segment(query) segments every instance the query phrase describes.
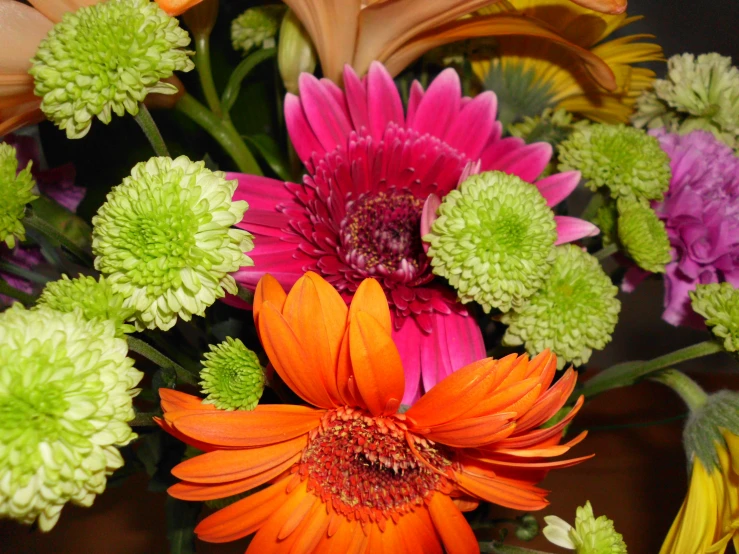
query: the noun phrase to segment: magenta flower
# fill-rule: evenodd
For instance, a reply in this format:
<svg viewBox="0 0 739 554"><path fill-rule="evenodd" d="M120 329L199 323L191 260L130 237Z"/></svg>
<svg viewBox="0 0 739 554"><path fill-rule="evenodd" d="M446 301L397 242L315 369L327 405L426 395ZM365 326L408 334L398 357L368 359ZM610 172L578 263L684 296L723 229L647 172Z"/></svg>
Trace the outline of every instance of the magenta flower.
<svg viewBox="0 0 739 554"><path fill-rule="evenodd" d="M654 205L657 214L665 223L673 251L673 261L666 266L665 281L665 294L663 319L674 325L701 325L702 319L692 311L688 292L695 289L697 284L728 282L739 287L739 159L730 148L718 140L710 132L696 131L682 135L658 129L649 133L657 137L664 151L670 156L672 173L670 187L663 202ZM641 271L629 270L625 290L631 289L648 274Z"/></svg>
<svg viewBox="0 0 739 554"><path fill-rule="evenodd" d="M240 226L255 235L254 268L245 268L234 277L243 285L253 289L263 274L270 273L288 288L308 269L319 273L349 299L364 278L375 277L384 287L393 311L395 341L401 353L406 374L405 404L410 404L451 372L486 355L481 332L469 310L457 301L455 292L434 278L421 239L421 220L425 200L432 194L442 198L457 186L465 166L479 161L481 171L502 170L533 183L549 162L553 149L546 142L528 145L518 138L501 138L501 124L495 120L497 99L491 91L472 98L462 98L459 76L450 68L439 75L425 92L418 82L412 85L406 112L392 78L382 65L375 62L363 80L347 67L344 73L344 91L331 82L303 74L300 80L300 97L288 95L284 104L289 135L308 172L301 185L248 175L230 174L241 182L235 197L249 201L250 208ZM551 206L566 198L579 182L579 172L557 174L535 183ZM567 217L557 219L561 243L598 232L590 223Z"/></svg>

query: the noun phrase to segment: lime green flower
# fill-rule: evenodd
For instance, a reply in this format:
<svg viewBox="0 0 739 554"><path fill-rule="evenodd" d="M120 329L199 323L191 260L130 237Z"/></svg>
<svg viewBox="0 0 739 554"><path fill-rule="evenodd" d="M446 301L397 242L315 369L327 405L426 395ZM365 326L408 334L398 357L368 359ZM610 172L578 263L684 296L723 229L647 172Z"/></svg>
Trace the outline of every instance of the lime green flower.
<svg viewBox="0 0 739 554"><path fill-rule="evenodd" d="M274 5L258 6L246 10L233 21L231 27L231 38L234 50L242 50L245 55L255 48L273 48L276 44L275 40L285 8L283 5Z"/></svg>
<svg viewBox="0 0 739 554"><path fill-rule="evenodd" d="M111 121L111 111L122 117L126 112L135 116L143 99L150 93L175 94L178 88L162 81L177 71L190 71L194 66L190 58L191 53L181 49L190 43L189 35L179 25L177 20L169 16L154 2L147 0L108 0L66 14L41 43L32 61L33 65L29 72L35 78L35 94L43 98L41 108L48 118L67 133L68 138L81 138L88 133L94 116L106 124Z"/></svg>
<svg viewBox="0 0 739 554"><path fill-rule="evenodd" d="M619 202L618 236L629 257L635 261L642 269L655 273L665 273L665 267L671 260L671 246L664 223L657 216L651 208L636 202Z"/></svg>
<svg viewBox="0 0 739 554"><path fill-rule="evenodd" d="M462 303L476 301L488 312L493 308L507 311L520 306L541 287L548 274L554 258L553 247L557 237L554 215L536 187L513 175L492 171L470 177L444 198L430 232L422 239L431 245L428 252L434 273L447 279L456 290Z"/></svg>
<svg viewBox="0 0 739 554"><path fill-rule="evenodd" d="M560 170L580 170L590 190L596 190L601 187L607 187L614 197L644 201L661 200L669 186L671 174L668 156L661 148L657 139L640 130L622 125L595 124L580 129L573 133L571 137L562 143L559 150Z"/></svg>
<svg viewBox="0 0 739 554"><path fill-rule="evenodd" d="M616 242L617 234L618 211L616 202L609 198L607 198L604 203L597 210L593 219L593 223L601 230L602 241L605 246Z"/></svg>
<svg viewBox="0 0 739 554"><path fill-rule="evenodd" d="M230 273L253 263L244 253L254 248L249 232L230 228L242 219L248 205L243 201L231 201L238 182L225 180L224 173L207 170L203 162L193 162L184 156L175 159L161 157L137 164L123 183L113 189L93 220L93 251L96 256L95 267L106 276L112 288L125 298L124 306L136 309L134 324L138 330L158 328L166 331L175 324L178 316L187 321L194 315L202 316L206 308L227 293L237 294L237 286Z"/></svg>
<svg viewBox="0 0 739 554"><path fill-rule="evenodd" d="M526 143L541 142L547 142L555 147L569 137L574 130L588 126L590 122L587 120L575 121L572 114L563 109L546 108L541 114L532 117L528 116L521 122L509 125L508 130L511 135L523 139Z"/></svg>
<svg viewBox="0 0 739 554"><path fill-rule="evenodd" d="M574 245L563 245L555 248L556 256L551 272L541 288L522 306L504 315L502 321L509 326L503 338L503 343L510 346L524 344L528 353L535 355L548 348L557 355L559 369L568 363L578 366L586 363L594 350L602 349L611 339L620 311L620 302L616 299L617 289L595 258Z"/></svg>
<svg viewBox="0 0 739 554"><path fill-rule="evenodd" d="M583 507L578 507L576 511L576 520L574 528L568 523L557 516L546 516L544 519L547 524L543 531L546 538L555 545L576 551L577 554L627 554L627 548L620 533L616 532L613 522L605 516L595 517L589 500Z"/></svg>
<svg viewBox="0 0 739 554"><path fill-rule="evenodd" d="M204 366L200 373L202 392L207 395L203 403L215 405L218 409L231 410L253 410L261 397L265 384L265 374L256 354L245 346L240 340L228 337L226 341L217 345L210 345L210 352L205 354Z"/></svg>
<svg viewBox="0 0 739 554"><path fill-rule="evenodd" d="M21 221L24 216L26 205L39 197L32 193L35 185L31 173L31 161L25 169L18 173L18 164L15 148L6 143L0 143L0 242L4 242L10 248L14 248L16 240L25 241L25 229Z"/></svg>
<svg viewBox="0 0 739 554"><path fill-rule="evenodd" d="M117 447L124 446L136 437L127 423L134 417L131 398L139 392L134 388L144 375L133 367L133 361L127 357L126 340L116 337L115 326L111 321L86 321L81 312L61 313L44 306L28 311L17 304L0 315L0 476L0 517L9 517L28 524L36 521L43 532L54 527L66 502L90 507L96 495L104 492L107 476L124 463Z"/></svg>
<svg viewBox="0 0 739 554"><path fill-rule="evenodd" d="M705 323L717 338L723 341L724 348L729 352L739 352L739 290L730 284L726 283L698 284L694 291L689 292L693 310L705 318Z"/></svg>
<svg viewBox="0 0 739 554"><path fill-rule="evenodd" d="M120 337L134 331L134 327L124 323L134 315L135 310L131 308L124 308L124 296L114 291L110 283L102 275L98 281L90 276L80 276L74 279L69 279L67 275L62 275L62 279L48 283L44 289L37 303L38 307L44 305L54 310L67 313L80 310L86 320L100 319L113 321L116 328L116 335Z"/></svg>
<svg viewBox="0 0 739 554"><path fill-rule="evenodd" d="M709 131L732 148L739 148L739 69L733 66L731 58L715 53L696 55L690 54L675 55L668 60L668 73L666 79L658 80L654 82L654 92L644 93L637 101L637 112L633 118L634 126L648 128L666 127L669 131L683 133L698 129Z"/></svg>

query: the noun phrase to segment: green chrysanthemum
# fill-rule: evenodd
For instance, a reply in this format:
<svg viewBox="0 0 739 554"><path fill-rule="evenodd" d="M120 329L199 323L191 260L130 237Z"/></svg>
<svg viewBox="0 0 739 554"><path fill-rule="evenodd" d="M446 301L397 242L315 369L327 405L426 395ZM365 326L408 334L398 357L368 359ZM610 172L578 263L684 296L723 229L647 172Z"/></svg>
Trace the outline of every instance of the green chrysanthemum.
<svg viewBox="0 0 739 554"><path fill-rule="evenodd" d="M207 395L204 403L214 405L218 408L228 410L253 410L261 397L265 383L265 374L256 354L245 346L239 339L233 339L229 337L225 342L210 346L210 352L205 354L206 359L203 363L203 368L200 373L202 392Z"/></svg>
<svg viewBox="0 0 739 554"><path fill-rule="evenodd" d="M275 38L282 18L285 13L285 7L281 5L267 5L250 8L233 20L231 27L231 38L234 50L242 50L246 54L255 48L272 48L276 46Z"/></svg>
<svg viewBox="0 0 739 554"><path fill-rule="evenodd" d="M176 71L189 71L194 67L189 52L182 49L190 43L189 35L179 25L177 20L169 16L154 2L147 0L110 0L68 12L40 44L29 72L35 79L35 94L43 98L41 107L48 118L67 133L68 138L80 138L88 134L94 116L106 124L111 121L111 111L122 117L127 112L135 116L143 99L150 93L173 94L178 91L174 85L162 82Z"/></svg>
<svg viewBox="0 0 739 554"><path fill-rule="evenodd" d="M563 109L546 108L540 115L531 117L527 116L522 122L513 124L508 127L509 134L524 139L526 143L541 142L547 142L553 146L556 146L569 137L574 130L588 126L590 122L587 120L575 121L572 114Z"/></svg>
<svg viewBox="0 0 739 554"><path fill-rule="evenodd" d="M689 292L693 310L705 318L705 323L717 338L723 341L724 348L730 352L739 352L739 290L725 282L726 283L701 284L697 285L695 291Z"/></svg>
<svg viewBox="0 0 739 554"><path fill-rule="evenodd" d="M224 173L207 170L203 162L192 162L185 155L174 160L164 157L154 158L136 165L122 184L113 189L93 220L93 250L96 256L95 267L106 276L113 289L126 298L124 306L136 309L135 324L138 330L158 328L166 331L175 324L178 316L189 321L193 315L203 316L206 308L227 293L237 294L237 286L230 273L253 263L244 253L254 248L250 233L230 227L242 219L247 207L247 202L231 200L238 182L225 180Z"/></svg>
<svg viewBox="0 0 739 554"><path fill-rule="evenodd" d="M698 129L710 131L718 138L733 148L739 147L739 69L733 66L731 58L715 53L696 55L690 54L675 55L668 60L668 73L666 79L658 80L654 82L654 92L645 93L637 102L638 111L633 118L634 125L638 127L667 127L670 131L687 132Z"/></svg>
<svg viewBox="0 0 739 554"><path fill-rule="evenodd" d="M48 531L54 526L66 502L90 507L96 495L104 492L107 476L124 464L117 447L127 444L136 437L127 423L134 417L131 398L139 392L134 389L144 375L133 367L133 361L127 357L126 341L115 336L115 325L109 321L88 321L79 313L61 313L44 306L31 311L17 305L0 314L0 513L0 517L9 517L28 524L37 520L41 530Z"/></svg>
<svg viewBox="0 0 739 554"><path fill-rule="evenodd" d="M90 276L80 276L74 279L69 279L67 275L62 275L62 279L47 284L37 303L38 307L44 305L54 310L67 313L80 310L86 320L100 319L114 321L117 337L134 331L134 327L125 323L136 311L132 308L124 308L124 297L115 291L108 281L102 275L98 281Z"/></svg>
<svg viewBox="0 0 739 554"><path fill-rule="evenodd" d="M21 172L17 172L18 166L15 148L6 143L0 143L0 242L4 242L9 248L13 248L17 240L25 240L25 229L21 221L25 213L26 205L39 197L32 193L35 185L31 173L31 162Z"/></svg>
<svg viewBox="0 0 739 554"><path fill-rule="evenodd" d="M586 363L594 350L602 349L611 339L620 311L620 302L616 299L617 289L595 258L574 245L564 245L555 248L556 258L548 278L540 289L520 308L503 316L502 321L509 326L502 342L507 345L524 345L528 353L535 355L548 348L557 355L559 369L568 363L578 366Z"/></svg>
<svg viewBox="0 0 739 554"><path fill-rule="evenodd" d="M664 273L665 267L671 260L671 246L664 223L657 216L651 208L636 202L619 202L618 237L628 256L632 259L644 270L655 273Z"/></svg>
<svg viewBox="0 0 739 554"><path fill-rule="evenodd" d="M543 531L546 538L555 545L576 551L576 554L627 554L627 547L621 534L616 531L613 521L604 516L595 517L589 500L583 507L578 507L576 511L576 520L574 528L567 522L556 516L546 516L544 519L547 524Z"/></svg>
<svg viewBox="0 0 739 554"><path fill-rule="evenodd" d="M604 245L608 245L616 242L618 215L617 203L610 198L606 198L603 204L598 208L592 221L600 230L602 239Z"/></svg>
<svg viewBox="0 0 739 554"><path fill-rule="evenodd" d="M643 131L622 125L595 124L578 130L568 139L561 144L559 150L560 170L579 170L587 181L587 186L593 190L606 186L614 197L644 201L661 200L668 188L671 176L669 157L661 148L657 139Z"/></svg>
<svg viewBox="0 0 739 554"><path fill-rule="evenodd" d="M434 222L430 233L422 239L431 244L428 252L434 273L448 279L463 303L478 302L488 313L493 307L505 311L519 306L542 285L549 272L553 259L553 247L557 237L554 215L535 186L513 175L493 171L472 176L445 197L438 211L439 217Z"/></svg>

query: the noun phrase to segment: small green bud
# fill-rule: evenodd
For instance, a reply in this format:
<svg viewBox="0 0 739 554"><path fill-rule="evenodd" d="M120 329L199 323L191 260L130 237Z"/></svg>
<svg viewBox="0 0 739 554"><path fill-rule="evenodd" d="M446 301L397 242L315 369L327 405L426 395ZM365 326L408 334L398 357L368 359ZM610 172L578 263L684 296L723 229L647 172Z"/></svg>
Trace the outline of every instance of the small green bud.
<svg viewBox="0 0 739 554"><path fill-rule="evenodd" d="M17 172L18 164L15 148L7 143L0 143L0 242L4 242L10 248L14 248L16 240L25 241L25 229L21 220L25 214L26 205L38 198L33 192L35 184L31 174L31 161L23 171Z"/></svg>
<svg viewBox="0 0 739 554"><path fill-rule="evenodd" d="M706 324L717 338L722 341L725 349L729 352L735 353L739 351L739 290L729 283L698 284L695 291L689 293L694 311L706 318Z"/></svg>
<svg viewBox="0 0 739 554"><path fill-rule="evenodd" d="M671 246L664 223L660 220L652 209L639 203L638 202L618 202L619 213L618 222L618 237L628 256L632 259L644 270L655 273L665 273L665 267L671 260Z"/></svg>
<svg viewBox="0 0 739 554"><path fill-rule="evenodd" d="M231 37L233 48L247 54L254 48L273 48L282 17L285 13L285 7L281 5L267 5L248 9L239 16L233 20L231 27Z"/></svg>
<svg viewBox="0 0 739 554"><path fill-rule="evenodd" d="M278 49L278 67L284 84L287 91L293 94L298 94L298 82L301 72L314 73L317 63L317 58L314 46L307 32L300 21L290 9L282 19Z"/></svg>

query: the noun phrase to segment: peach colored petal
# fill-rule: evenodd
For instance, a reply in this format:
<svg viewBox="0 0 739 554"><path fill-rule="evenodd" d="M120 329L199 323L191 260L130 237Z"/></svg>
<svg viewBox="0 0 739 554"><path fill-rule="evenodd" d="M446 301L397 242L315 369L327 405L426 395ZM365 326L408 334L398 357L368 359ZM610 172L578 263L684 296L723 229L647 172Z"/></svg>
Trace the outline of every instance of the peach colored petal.
<svg viewBox="0 0 739 554"><path fill-rule="evenodd" d="M29 0L30 3L40 12L50 20L55 23L61 21L65 13L75 11L82 7L90 6L98 3L103 0Z"/></svg>
<svg viewBox="0 0 739 554"><path fill-rule="evenodd" d="M0 107L0 136L12 132L25 126L34 124L43 121L44 115L40 109L41 100L38 99L22 105L5 108Z"/></svg>
<svg viewBox="0 0 739 554"><path fill-rule="evenodd" d="M156 0L161 8L170 15L175 16L180 15L195 5L200 3L203 0ZM49 0L53 2L55 0ZM92 0L85 0L88 1Z"/></svg>
<svg viewBox="0 0 739 554"><path fill-rule="evenodd" d="M3 46L0 50L0 74L25 74L31 66L30 60L35 54L39 44L46 36L53 26L52 22L33 8L15 0L0 0L0 35L3 41Z"/></svg>

